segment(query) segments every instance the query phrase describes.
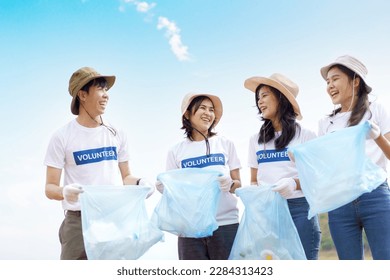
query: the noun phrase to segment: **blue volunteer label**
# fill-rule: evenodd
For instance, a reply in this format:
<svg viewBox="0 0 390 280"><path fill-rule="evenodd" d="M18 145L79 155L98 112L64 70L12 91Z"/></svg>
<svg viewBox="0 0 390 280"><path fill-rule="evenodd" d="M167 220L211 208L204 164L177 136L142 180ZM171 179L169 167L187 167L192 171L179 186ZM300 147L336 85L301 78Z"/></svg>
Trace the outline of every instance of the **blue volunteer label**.
<svg viewBox="0 0 390 280"><path fill-rule="evenodd" d="M221 165L224 166L225 164L225 157L223 154L219 153L217 154L212 154L208 156L204 156L193 158L186 159L181 162L181 167L184 168L201 168L209 166L217 165Z"/></svg>
<svg viewBox="0 0 390 280"><path fill-rule="evenodd" d="M82 151L78 151L73 153L75 162L76 162L76 165L80 165L92 163L99 162L107 160L117 160L117 154L116 147L102 147L104 148L91 149Z"/></svg>
<svg viewBox="0 0 390 280"><path fill-rule="evenodd" d="M289 156L288 158L287 148L280 150L274 150L276 149L270 150L263 150L256 152L258 165L259 164L262 163L272 162L285 161L290 161Z"/></svg>

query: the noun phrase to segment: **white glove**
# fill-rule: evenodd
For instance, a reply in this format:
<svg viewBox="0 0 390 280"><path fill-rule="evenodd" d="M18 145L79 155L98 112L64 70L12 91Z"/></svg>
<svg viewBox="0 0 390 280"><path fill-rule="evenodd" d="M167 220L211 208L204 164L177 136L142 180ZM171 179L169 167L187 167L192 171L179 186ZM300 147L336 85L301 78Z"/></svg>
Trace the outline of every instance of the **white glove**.
<svg viewBox="0 0 390 280"><path fill-rule="evenodd" d="M381 134L379 126L375 123L369 120L368 119L368 124L369 122L371 128L367 135L366 134L366 139L371 139L376 140Z"/></svg>
<svg viewBox="0 0 390 280"><path fill-rule="evenodd" d="M294 179L292 178L283 178L278 181L272 189L274 191L279 193L282 197L286 198L291 197L291 196L296 190L297 189L297 185Z"/></svg>
<svg viewBox="0 0 390 280"><path fill-rule="evenodd" d="M220 184L220 190L224 192L229 192L232 186L233 182L233 181L230 176L221 176L217 178Z"/></svg>
<svg viewBox="0 0 390 280"><path fill-rule="evenodd" d="M64 199L64 200L70 204L75 204L79 199L79 194L84 192L81 185L77 184L70 184L63 187L62 192Z"/></svg>
<svg viewBox="0 0 390 280"><path fill-rule="evenodd" d="M155 185L157 190L161 193L163 193L164 189L164 186L162 182L160 181L156 181Z"/></svg>
<svg viewBox="0 0 390 280"><path fill-rule="evenodd" d="M148 198L153 194L155 190L155 186L151 183L145 179L143 178L141 178L139 182L140 187L141 186L145 186L150 188L150 190L147 195L146 198Z"/></svg>

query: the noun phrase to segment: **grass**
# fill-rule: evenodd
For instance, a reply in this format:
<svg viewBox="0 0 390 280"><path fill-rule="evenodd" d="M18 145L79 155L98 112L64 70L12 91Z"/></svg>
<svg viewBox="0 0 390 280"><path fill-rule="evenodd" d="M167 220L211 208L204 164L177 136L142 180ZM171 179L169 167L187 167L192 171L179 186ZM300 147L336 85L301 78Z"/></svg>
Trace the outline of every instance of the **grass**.
<svg viewBox="0 0 390 280"><path fill-rule="evenodd" d="M320 250L319 256L319 260L338 260L338 256L337 255L336 250L332 249L333 250ZM365 259L368 260L372 260L372 257L370 251L366 251L368 252L365 252Z"/></svg>
<svg viewBox="0 0 390 280"><path fill-rule="evenodd" d="M320 214L319 216L321 231L322 233L320 250L319 257L320 260L338 260L337 252L336 252L334 244L331 238L328 226L328 217L326 213L324 214ZM364 247L366 248L365 253L365 259L369 260L372 259L371 253L369 249L369 248L365 235L364 236Z"/></svg>

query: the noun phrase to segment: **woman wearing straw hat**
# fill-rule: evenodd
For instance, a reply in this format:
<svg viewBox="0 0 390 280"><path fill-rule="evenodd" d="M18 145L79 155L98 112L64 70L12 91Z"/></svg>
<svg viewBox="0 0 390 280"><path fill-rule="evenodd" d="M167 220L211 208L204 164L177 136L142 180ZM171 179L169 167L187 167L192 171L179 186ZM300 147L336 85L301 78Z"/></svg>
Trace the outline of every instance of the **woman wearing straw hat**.
<svg viewBox="0 0 390 280"><path fill-rule="evenodd" d="M230 252L238 227L238 214L237 199L234 193L235 189L241 187L240 176L240 171L241 165L234 144L229 140L224 137L216 135L213 130L220 120L223 112L222 105L220 98L214 95L203 93L188 93L183 99L181 108L182 114L182 129L185 131L186 139L172 147L168 153L166 168L168 170L186 168L184 163L191 163L191 167L205 168L219 171L225 174L219 178L220 183L221 195L216 217L219 227L214 231L212 236L204 238L190 238L178 237L178 247L179 259L184 260L193 260L208 259L215 260L228 259ZM161 193L163 187L161 183L157 182L157 188Z"/></svg>
<svg viewBox="0 0 390 280"><path fill-rule="evenodd" d="M337 58L334 62L321 68L321 74L327 84L327 91L334 105L340 105L329 115L319 121L319 135L323 135L346 127L353 126L368 120L372 126L367 138L366 145L366 153L374 163L386 170L387 161L390 157L390 113L377 101L369 102L369 93L373 90L367 83L367 69L360 61L353 57L346 55ZM390 259L390 193L387 180L371 192L363 194L357 199L335 210L329 212L329 226L332 238L336 247L339 259L364 259L362 231L364 229L374 259Z"/></svg>
<svg viewBox="0 0 390 280"><path fill-rule="evenodd" d="M307 219L309 206L300 187L298 176L298 172L294 162L289 159L287 152L288 148L312 139L316 137L315 133L302 127L296 120L303 119L296 98L299 90L298 86L286 77L280 74L276 73L268 77L252 77L246 80L244 84L245 87L255 93L255 100L258 111L264 121L259 132L252 136L249 144L248 163L251 170L251 185L274 185L273 190L280 193L281 196L287 199L289 210L299 234L307 259L318 259L318 256L321 234L317 215L309 220Z"/></svg>

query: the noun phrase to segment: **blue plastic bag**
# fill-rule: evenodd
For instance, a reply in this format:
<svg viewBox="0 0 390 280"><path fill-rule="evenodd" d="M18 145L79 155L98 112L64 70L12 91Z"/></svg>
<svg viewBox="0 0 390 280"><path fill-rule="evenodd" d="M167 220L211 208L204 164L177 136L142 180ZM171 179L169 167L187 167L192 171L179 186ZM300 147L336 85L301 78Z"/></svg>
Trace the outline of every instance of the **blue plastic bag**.
<svg viewBox="0 0 390 280"><path fill-rule="evenodd" d="M386 180L387 176L383 169L374 164L365 154L365 148L366 136L370 128L370 124L366 121L365 123L333 132L291 148L288 150L294 155L302 190L310 206L308 219L319 213L327 212L340 207L352 201L362 195L363 193L370 192Z"/></svg>
<svg viewBox="0 0 390 280"><path fill-rule="evenodd" d="M197 238L209 236L218 228L218 224L216 220L216 214L218 207L220 195L219 183L216 178L223 174L217 171L199 168L189 168L185 169L177 169L168 171L157 176L158 180L164 184L164 190L161 199L155 208L152 216L152 220L160 229L171 233L181 237L190 237Z"/></svg>
<svg viewBox="0 0 390 280"><path fill-rule="evenodd" d="M83 186L84 193L80 194L82 225L84 242L86 253L89 260L134 260L140 257L151 247L157 242L162 240L164 235L149 219L145 206L145 199L151 188L144 186Z"/></svg>
<svg viewBox="0 0 390 280"><path fill-rule="evenodd" d="M231 260L306 260L306 256L297 231L289 210L286 199L282 198L278 193L271 190L271 186L247 186L242 188L236 189L236 193L242 201L245 207L231 251L229 258Z"/></svg>

